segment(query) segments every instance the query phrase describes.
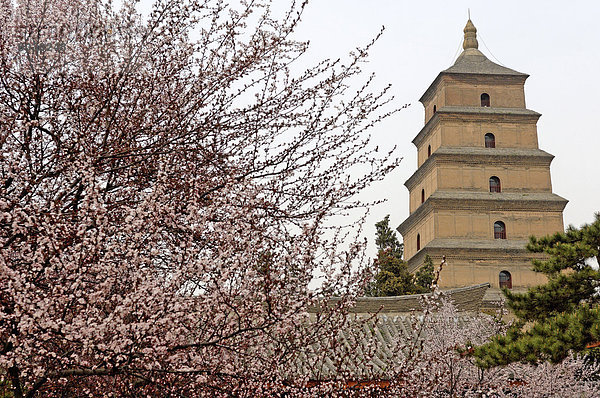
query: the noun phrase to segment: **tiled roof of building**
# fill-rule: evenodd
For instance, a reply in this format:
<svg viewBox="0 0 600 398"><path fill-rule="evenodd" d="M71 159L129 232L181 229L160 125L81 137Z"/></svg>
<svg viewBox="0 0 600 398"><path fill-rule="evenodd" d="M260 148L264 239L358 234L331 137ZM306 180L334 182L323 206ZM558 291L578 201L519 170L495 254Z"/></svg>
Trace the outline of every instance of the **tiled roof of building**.
<svg viewBox="0 0 600 398"><path fill-rule="evenodd" d="M512 108L490 107L482 107L460 106L442 106L436 112L441 114L446 113L474 114L497 115L520 115L535 116L539 117L541 114L532 110L527 109L523 108Z"/></svg>
<svg viewBox="0 0 600 398"><path fill-rule="evenodd" d="M513 201L538 201L564 203L566 204L567 200L551 192L492 192L462 191L444 191L438 190L431 195L428 199L444 199L467 200L493 200L494 202Z"/></svg>
<svg viewBox="0 0 600 398"><path fill-rule="evenodd" d="M355 313L373 314L377 313L381 314L386 313L409 313L413 311L420 311L422 308L422 300L424 296L430 296L430 294L417 294L410 295L387 297L361 297L356 300L355 304L349 311ZM452 289L444 291L444 294L452 300L458 311L467 312L477 312L480 307L481 301L486 290L491 286L487 283L477 285Z"/></svg>
<svg viewBox="0 0 600 398"><path fill-rule="evenodd" d="M478 50L477 30L469 17L469 19L463 31L464 35L463 48L464 50L452 66L441 73L461 73L480 74L503 75L508 75L527 76L527 75L491 62L485 55Z"/></svg>
<svg viewBox="0 0 600 398"><path fill-rule="evenodd" d="M451 248L456 249L475 250L496 250L500 249L511 250L524 251L529 240L499 239L463 239L441 238L437 238L427 243L427 248L436 249L446 249Z"/></svg>
<svg viewBox="0 0 600 398"><path fill-rule="evenodd" d="M555 158L554 156L540 149L534 148L495 148L473 147L440 147L434 152L433 156L438 155L461 155L484 156L506 156L515 157L513 156L526 157Z"/></svg>
<svg viewBox="0 0 600 398"><path fill-rule="evenodd" d="M339 343L336 348L328 346L326 342L315 342L306 353L299 357L296 364L304 372L308 372L313 380L330 380L345 375L357 380L366 379L374 379L384 380L393 375L393 369L401 364L402 358L414 347L416 342L425 338L427 333L436 333L432 328L419 328L424 321L422 314L423 298L429 294L391 297L368 297L359 298L348 316L350 320L347 327L340 328L338 338ZM472 322L481 309L483 297L490 285L486 283L468 287L446 290L442 295L451 301L456 309L456 321L459 325ZM352 360L345 361L344 351L346 347L348 356L356 355Z"/></svg>
<svg viewBox="0 0 600 398"><path fill-rule="evenodd" d="M501 66L489 60L482 52L475 48L468 48L463 51L452 66L441 72L444 73L477 74L526 76L528 75L503 66Z"/></svg>

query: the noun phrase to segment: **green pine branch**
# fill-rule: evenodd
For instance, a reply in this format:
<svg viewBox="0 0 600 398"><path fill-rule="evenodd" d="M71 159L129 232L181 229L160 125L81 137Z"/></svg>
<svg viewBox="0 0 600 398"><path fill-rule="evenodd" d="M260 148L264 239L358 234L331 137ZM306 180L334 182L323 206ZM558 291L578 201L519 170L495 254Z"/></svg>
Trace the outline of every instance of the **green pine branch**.
<svg viewBox="0 0 600 398"><path fill-rule="evenodd" d="M600 343L600 271L591 267L589 260L593 258L600 259L600 213L596 213L594 222L577 229L571 226L563 233L558 233L540 238L531 238L527 248L532 252L547 254L547 260L534 260L534 271L546 274L548 283L529 289L525 294L517 294L505 289L504 293L507 299L507 304L513 311L518 321L505 335L497 336L490 342L474 349L473 353L480 367L487 368L517 362L539 363L543 361L560 362L571 352L584 353Z"/></svg>
<svg viewBox="0 0 600 398"><path fill-rule="evenodd" d="M505 365L515 362L525 362L536 364L542 361L548 361L555 363L562 361L571 351L578 352L585 352L591 344L600 341L600 308L582 305L575 311L567 313L561 313L542 322L535 322L528 331L522 332L521 323L511 329L506 335L496 336L491 342L475 348L473 354L477 359L477 364L483 368L488 368L501 365Z"/></svg>
<svg viewBox="0 0 600 398"><path fill-rule="evenodd" d="M432 260L427 255L424 264L414 275L408 270L407 263L402 259L403 249L403 245L398 241L395 231L389 227L389 214L384 219L376 223L376 238L375 242L378 248L378 255L374 262L374 266L377 271L373 280L366 289L366 294L370 296L397 296L401 295L425 293L430 291L429 288L433 279L433 274L434 268Z"/></svg>

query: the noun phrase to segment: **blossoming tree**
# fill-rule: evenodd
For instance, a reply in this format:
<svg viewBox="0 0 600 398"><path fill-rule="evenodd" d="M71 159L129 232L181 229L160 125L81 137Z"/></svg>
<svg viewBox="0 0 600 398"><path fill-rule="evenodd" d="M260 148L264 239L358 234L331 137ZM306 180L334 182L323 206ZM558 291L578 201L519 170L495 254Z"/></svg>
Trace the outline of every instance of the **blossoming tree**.
<svg viewBox="0 0 600 398"><path fill-rule="evenodd" d="M0 47L0 366L16 397L43 395L198 395L207 394L268 395L268 391L305 385L306 375L298 374L291 381L287 372L301 350L319 336L334 336L335 317L362 287L362 246L342 228L329 228L331 217L361 206L352 198L366 185L381 178L399 162L368 147L367 129L394 112L387 91L373 92L370 78L361 79L359 66L372 43L351 53L347 62L325 60L299 73L294 63L306 50L306 44L291 39L305 5L293 3L278 17L267 0L243 1L233 7L216 0L156 1L149 15L143 18L136 11L136 1L125 0L119 7L102 0L5 1L1 2ZM344 297L337 306L307 326L307 308L334 294ZM323 277L315 289L307 288L316 274Z"/></svg>

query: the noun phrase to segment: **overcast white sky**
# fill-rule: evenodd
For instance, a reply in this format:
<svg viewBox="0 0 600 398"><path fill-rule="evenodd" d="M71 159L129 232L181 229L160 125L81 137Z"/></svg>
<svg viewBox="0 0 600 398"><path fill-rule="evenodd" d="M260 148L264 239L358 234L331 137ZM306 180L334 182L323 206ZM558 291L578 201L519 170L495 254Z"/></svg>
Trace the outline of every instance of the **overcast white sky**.
<svg viewBox="0 0 600 398"><path fill-rule="evenodd" d="M418 100L439 72L452 64L462 43L463 29L467 19L467 9L470 8L471 18L478 30L479 49L492 61L530 75L525 86L527 107L542 114L538 124L539 147L556 156L551 167L553 192L569 200L564 213L565 227L570 224L577 226L592 221L594 211L600 211L600 171L597 160L600 141L598 102L595 96L600 94L600 33L598 27L600 16L600 1L520 1L504 0L500 2L469 1L335 0L311 0L296 36L300 39L310 39L311 43L310 57L318 58L343 56L348 51L369 41L384 24L386 31L373 50L367 69L376 73L378 84L392 83L392 90L399 104L410 103L410 107L402 111L372 133L380 149L397 145L403 161L398 169L388 176L384 182L370 188L369 196L387 198L388 202L372 210L368 223L373 224L389 213L394 228L408 216L408 191L403 184L416 169L416 150L411 141L424 125L424 110ZM366 230L372 236L374 227Z"/></svg>

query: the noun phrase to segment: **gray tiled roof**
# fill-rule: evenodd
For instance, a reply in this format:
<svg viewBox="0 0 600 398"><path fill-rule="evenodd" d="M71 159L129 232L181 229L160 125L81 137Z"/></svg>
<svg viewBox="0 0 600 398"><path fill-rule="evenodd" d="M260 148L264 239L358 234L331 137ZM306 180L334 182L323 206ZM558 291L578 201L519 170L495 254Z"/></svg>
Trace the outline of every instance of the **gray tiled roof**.
<svg viewBox="0 0 600 398"><path fill-rule="evenodd" d="M377 378L383 380L394 375L393 370L398 367L409 352L414 349L416 343L426 337L427 333L439 333L435 329L418 327L425 321L421 313L424 294L407 296L359 298L348 317L346 326L339 330L337 338L339 344L333 346L329 345L327 340L314 342L296 361L296 367L304 373L308 372L313 380L335 379L345 375L357 380ZM456 322L463 325L472 322L481 308L483 297L490 285L487 283L473 286L448 290L442 294L449 299L457 309Z"/></svg>
<svg viewBox="0 0 600 398"><path fill-rule="evenodd" d="M474 48L468 48L462 52L453 65L441 73L453 73L476 74L501 75L528 76L528 75L503 66L501 66L491 61L480 51Z"/></svg>
<svg viewBox="0 0 600 398"><path fill-rule="evenodd" d="M491 107L483 107L461 106L443 106L438 109L436 113L441 113L439 114L448 113L473 114L498 115L516 115L541 116L541 114L532 110L527 109L523 108L513 108Z"/></svg>
<svg viewBox="0 0 600 398"><path fill-rule="evenodd" d="M525 80L529 75L497 64L489 60L482 52L475 48L466 48L460 55L452 66L440 72L436 78L429 87L420 99L421 102L432 93L433 89L441 79L443 75L467 75L500 76L510 77Z"/></svg>
<svg viewBox="0 0 600 398"><path fill-rule="evenodd" d="M437 238L427 243L427 248L436 249L463 249L467 250L474 249L487 249L492 250L507 249L511 250L526 251L525 247L528 242L527 240L497 239L463 239L441 238Z"/></svg>
<svg viewBox="0 0 600 398"><path fill-rule="evenodd" d="M553 158L554 156L542 150L535 148L495 148L473 147L441 147L435 150L434 155L462 155L485 156L506 156L510 157L521 156L532 157L549 158Z"/></svg>
<svg viewBox="0 0 600 398"><path fill-rule="evenodd" d="M509 201L534 201L557 202L568 202L563 198L550 192L504 192L498 193L469 191L442 191L438 190L429 197L431 199L446 199L469 200L492 200L496 202Z"/></svg>
<svg viewBox="0 0 600 398"><path fill-rule="evenodd" d="M418 294L414 295L410 295L387 297L361 297L356 300L355 304L349 311L353 313L408 313L412 311L418 311L422 309L422 298L431 294ZM451 289L444 292L446 296L451 298L459 311L468 311L477 312L485 291L490 287L488 283L478 285L467 287Z"/></svg>

